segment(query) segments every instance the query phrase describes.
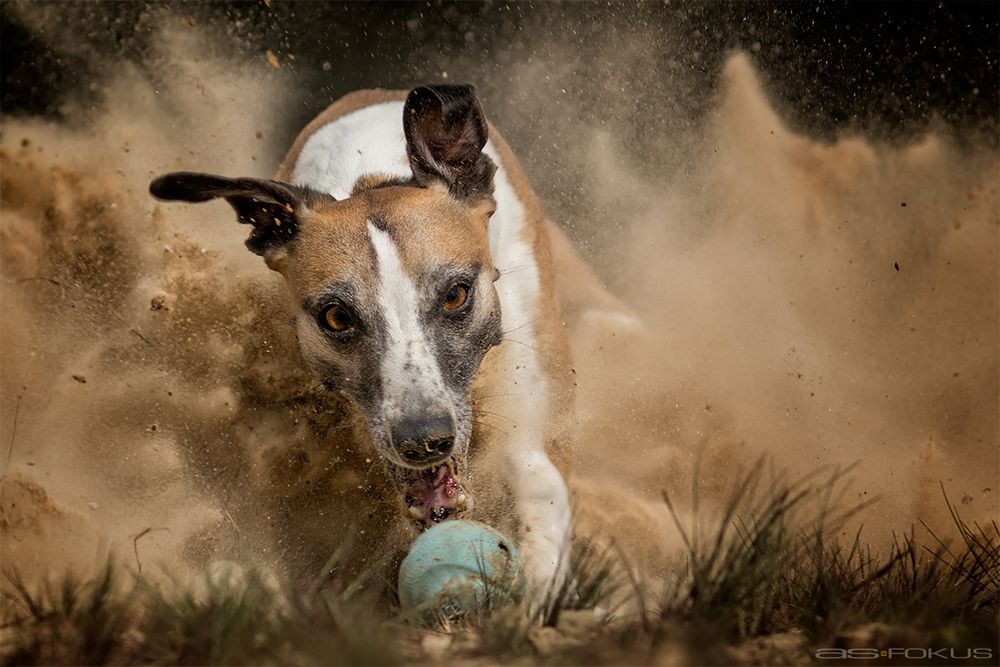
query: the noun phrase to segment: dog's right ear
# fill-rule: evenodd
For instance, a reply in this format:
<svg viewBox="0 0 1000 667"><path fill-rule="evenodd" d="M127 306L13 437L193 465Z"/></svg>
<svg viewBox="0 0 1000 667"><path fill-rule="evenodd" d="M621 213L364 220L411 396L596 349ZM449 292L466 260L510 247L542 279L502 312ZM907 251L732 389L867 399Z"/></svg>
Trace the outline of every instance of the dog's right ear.
<svg viewBox="0 0 1000 667"><path fill-rule="evenodd" d="M425 188L435 181L445 184L453 196L461 200L491 199L493 191L493 177L497 165L482 151L488 140L488 126L473 85L435 85L416 88L409 93L404 105L403 125L410 165L417 184Z"/></svg>
<svg viewBox="0 0 1000 667"><path fill-rule="evenodd" d="M248 178L229 178L210 174L190 172L172 172L159 177L152 181L149 189L151 194L158 199L172 201L203 202L219 198L225 198L236 211L239 223L252 225L253 229L245 245L253 252L264 257L271 268L279 269L281 249L294 238L298 230L297 212L313 200L328 196L313 190L277 181Z"/></svg>

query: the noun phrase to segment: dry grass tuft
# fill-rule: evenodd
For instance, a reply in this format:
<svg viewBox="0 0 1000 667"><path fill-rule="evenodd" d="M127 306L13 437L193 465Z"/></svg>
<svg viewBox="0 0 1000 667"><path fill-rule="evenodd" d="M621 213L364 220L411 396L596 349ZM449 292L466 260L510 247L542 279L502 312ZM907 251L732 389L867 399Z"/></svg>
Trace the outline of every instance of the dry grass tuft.
<svg viewBox="0 0 1000 667"><path fill-rule="evenodd" d="M305 589L280 584L238 566L214 568L192 586L174 582L157 585L110 562L89 582L68 575L30 589L14 571L5 572L2 651L4 664L331 664L376 665L463 659L573 664L680 662L690 664L810 664L816 648L862 646L896 641L901 645L941 648L996 647L1000 602L1000 527L965 523L954 505L944 498L961 540L953 545L924 525L930 544L920 543L913 528L896 536L889 552L878 554L864 544L860 531L847 540L835 537L863 506L842 503L848 470L820 472L790 484L768 474L760 462L737 484L714 523L697 515L687 526L672 512L687 547L686 570L656 591L645 590L618 549L578 542L571 556L572 580L541 603L515 599L507 589L491 591L483 611L467 617L429 621L406 617L393 599L391 587L371 572L346 582L336 576L337 554L324 569L325 574Z"/></svg>

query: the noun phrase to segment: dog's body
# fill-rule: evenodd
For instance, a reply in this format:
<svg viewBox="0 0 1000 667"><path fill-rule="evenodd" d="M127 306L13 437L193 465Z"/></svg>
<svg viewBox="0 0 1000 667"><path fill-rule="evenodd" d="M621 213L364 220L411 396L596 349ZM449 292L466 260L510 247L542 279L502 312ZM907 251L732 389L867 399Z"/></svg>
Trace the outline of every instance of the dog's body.
<svg viewBox="0 0 1000 667"><path fill-rule="evenodd" d="M303 358L325 386L346 396L365 418L373 446L383 456L403 498L400 514L425 525L457 515L485 521L513 535L521 550L526 576L540 594L562 580L571 529L571 516L565 480L553 460L565 462L573 390L567 342L556 299L549 233L539 202L516 158L496 131L486 123L470 86L442 86L405 92L361 91L336 101L300 134L272 182L186 173L171 174L155 180L150 190L159 198L199 202L224 196L253 231L246 245L286 278L296 310L295 323Z"/></svg>
<svg viewBox="0 0 1000 667"><path fill-rule="evenodd" d="M504 341L484 358L472 386L471 404L480 411L474 422L468 467L471 486L480 478L472 516L515 529L532 578L539 583L551 580L566 551L570 530L570 512L564 479L549 457L565 462L567 441L565 423L571 409L572 385L569 376L568 347L555 298L548 237L540 204L517 159L492 125L484 152L497 164L493 187L496 206L488 231L489 255L500 276L496 283ZM299 134L275 178L328 193L339 199L385 184L412 178L402 123L406 91L371 90L352 93L334 103ZM512 494L515 516L508 520L508 493Z"/></svg>

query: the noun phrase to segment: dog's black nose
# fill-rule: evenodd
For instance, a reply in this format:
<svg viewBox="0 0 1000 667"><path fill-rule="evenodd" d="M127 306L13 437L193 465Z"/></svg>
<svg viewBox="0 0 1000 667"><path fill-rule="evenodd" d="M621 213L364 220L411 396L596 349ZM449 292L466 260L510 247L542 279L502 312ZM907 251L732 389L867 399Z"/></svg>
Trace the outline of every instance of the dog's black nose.
<svg viewBox="0 0 1000 667"><path fill-rule="evenodd" d="M391 427L391 434L393 446L407 462L418 465L435 463L450 455L454 447L455 431L453 421L449 415L403 419Z"/></svg>

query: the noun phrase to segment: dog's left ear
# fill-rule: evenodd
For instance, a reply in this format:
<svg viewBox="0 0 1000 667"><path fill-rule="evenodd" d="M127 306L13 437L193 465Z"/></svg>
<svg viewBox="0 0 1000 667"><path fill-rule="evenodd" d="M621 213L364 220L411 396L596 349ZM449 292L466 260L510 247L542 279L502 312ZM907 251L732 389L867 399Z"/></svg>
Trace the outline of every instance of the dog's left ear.
<svg viewBox="0 0 1000 667"><path fill-rule="evenodd" d="M488 137L487 123L472 85L436 85L416 88L410 92L404 106L404 128L410 165L416 182L425 188L434 182L444 182L453 196L462 200L491 198L493 191L493 176L497 166L482 152Z"/></svg>
<svg viewBox="0 0 1000 667"><path fill-rule="evenodd" d="M245 244L254 253L263 256L271 269L280 270L286 244L294 238L298 230L297 211L314 199L329 196L312 190L278 181L249 178L230 178L211 174L190 172L172 172L159 177L150 183L149 191L157 199L197 203L224 197L233 208L240 223L252 225L252 230Z"/></svg>

